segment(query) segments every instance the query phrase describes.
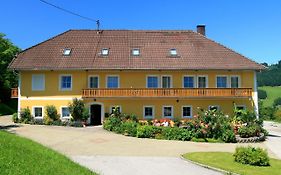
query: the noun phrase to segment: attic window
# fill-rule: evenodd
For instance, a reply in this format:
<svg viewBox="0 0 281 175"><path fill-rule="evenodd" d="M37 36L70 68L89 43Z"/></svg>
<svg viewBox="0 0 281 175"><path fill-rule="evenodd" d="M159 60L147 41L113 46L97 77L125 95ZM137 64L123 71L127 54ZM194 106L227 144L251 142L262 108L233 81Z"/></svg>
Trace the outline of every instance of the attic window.
<svg viewBox="0 0 281 175"><path fill-rule="evenodd" d="M101 55L104 56L108 56L109 54L109 49L107 48L103 48L101 51Z"/></svg>
<svg viewBox="0 0 281 175"><path fill-rule="evenodd" d="M71 49L69 48L65 48L63 52L64 57L65 56L69 56L71 53Z"/></svg>
<svg viewBox="0 0 281 175"><path fill-rule="evenodd" d="M132 49L132 55L135 56L139 56L140 54L140 49L139 48L136 48Z"/></svg>
<svg viewBox="0 0 281 175"><path fill-rule="evenodd" d="M178 54L177 55L177 51L174 47L173 49L170 49L170 55L173 56L177 56Z"/></svg>

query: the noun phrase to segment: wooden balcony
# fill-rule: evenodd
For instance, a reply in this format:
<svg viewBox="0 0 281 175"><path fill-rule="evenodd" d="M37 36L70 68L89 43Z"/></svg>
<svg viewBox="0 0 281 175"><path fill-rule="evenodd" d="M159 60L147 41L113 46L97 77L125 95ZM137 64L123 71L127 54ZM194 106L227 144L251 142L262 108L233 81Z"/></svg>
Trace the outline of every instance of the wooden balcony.
<svg viewBox="0 0 281 175"><path fill-rule="evenodd" d="M11 98L18 98L18 88L12 88L11 91Z"/></svg>
<svg viewBox="0 0 281 175"><path fill-rule="evenodd" d="M83 89L82 96L84 98L108 97L168 97L189 98L212 97L251 97L252 95L252 88L189 88L191 89L183 88L167 88L169 89L157 88L122 88L111 89L105 88L99 88L95 89Z"/></svg>

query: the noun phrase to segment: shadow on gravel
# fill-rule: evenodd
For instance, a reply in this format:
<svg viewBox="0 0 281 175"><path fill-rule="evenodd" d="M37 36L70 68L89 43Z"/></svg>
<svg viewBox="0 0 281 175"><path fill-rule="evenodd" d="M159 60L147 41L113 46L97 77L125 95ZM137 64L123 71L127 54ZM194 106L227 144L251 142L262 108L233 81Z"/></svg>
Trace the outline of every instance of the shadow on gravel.
<svg viewBox="0 0 281 175"><path fill-rule="evenodd" d="M268 137L281 137L281 136L272 134L268 134Z"/></svg>
<svg viewBox="0 0 281 175"><path fill-rule="evenodd" d="M16 125L12 124L13 125L9 125L1 126L0 124L0 130L9 130L9 129L21 127L20 125Z"/></svg>

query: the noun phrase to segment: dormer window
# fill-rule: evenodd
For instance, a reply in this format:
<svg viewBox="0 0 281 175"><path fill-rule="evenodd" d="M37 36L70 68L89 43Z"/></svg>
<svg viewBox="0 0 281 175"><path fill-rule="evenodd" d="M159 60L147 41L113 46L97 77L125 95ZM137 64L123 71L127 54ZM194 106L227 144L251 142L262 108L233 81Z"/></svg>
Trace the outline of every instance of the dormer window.
<svg viewBox="0 0 281 175"><path fill-rule="evenodd" d="M104 56L108 56L109 54L109 49L107 48L103 48L101 51L101 55Z"/></svg>
<svg viewBox="0 0 281 175"><path fill-rule="evenodd" d="M139 56L140 54L140 49L139 48L136 48L132 49L132 55L135 56Z"/></svg>
<svg viewBox="0 0 281 175"><path fill-rule="evenodd" d="M69 56L71 53L71 49L69 48L65 48L63 51L63 55L65 56Z"/></svg>
<svg viewBox="0 0 281 175"><path fill-rule="evenodd" d="M173 49L170 49L170 55L173 56L177 56L178 54L177 55L177 51L174 47Z"/></svg>

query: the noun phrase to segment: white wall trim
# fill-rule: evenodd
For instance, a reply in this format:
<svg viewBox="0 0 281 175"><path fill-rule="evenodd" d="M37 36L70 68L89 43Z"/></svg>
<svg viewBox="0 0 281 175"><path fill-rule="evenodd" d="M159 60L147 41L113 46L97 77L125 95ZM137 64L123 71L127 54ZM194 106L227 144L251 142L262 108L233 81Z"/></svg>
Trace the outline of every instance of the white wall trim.
<svg viewBox="0 0 281 175"><path fill-rule="evenodd" d="M29 97L23 96L25 97L21 97L21 100L73 100L74 98L81 99L83 98L81 97Z"/></svg>
<svg viewBox="0 0 281 175"><path fill-rule="evenodd" d="M257 82L256 71L254 71L254 88L253 95L254 109L256 116L257 119L259 119L259 114L258 101L258 97L257 86Z"/></svg>
<svg viewBox="0 0 281 175"><path fill-rule="evenodd" d="M153 119L155 116L155 107L152 105L147 105L143 106L143 118L146 119ZM152 109L152 116L146 117L145 114L145 108L148 108L146 107L151 107Z"/></svg>
<svg viewBox="0 0 281 175"><path fill-rule="evenodd" d="M18 110L17 108L18 112L18 117L20 120L21 115L20 117L21 107L21 74L19 71L18 78Z"/></svg>

